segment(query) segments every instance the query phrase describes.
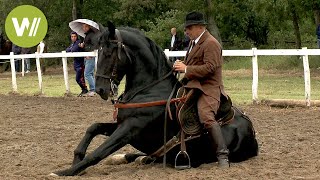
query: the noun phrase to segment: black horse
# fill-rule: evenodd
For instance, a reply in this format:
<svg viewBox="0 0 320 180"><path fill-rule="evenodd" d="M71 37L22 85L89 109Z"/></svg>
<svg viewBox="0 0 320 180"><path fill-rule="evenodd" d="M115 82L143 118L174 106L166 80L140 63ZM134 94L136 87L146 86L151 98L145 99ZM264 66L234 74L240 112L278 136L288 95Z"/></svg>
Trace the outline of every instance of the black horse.
<svg viewBox="0 0 320 180"><path fill-rule="evenodd" d="M166 162L173 165L177 154L180 150L180 146L167 146L163 149L164 139L165 135L169 145L178 140L174 137L179 137L181 129L175 115L175 106L171 103L171 112L173 120L168 120L164 123L166 118L166 105L158 105L143 107L138 105L151 104L155 102L165 102L173 91L174 87L178 80L172 72L172 65L168 62L163 50L138 30L130 28L120 28L118 31L111 22L108 27L102 34L100 38L100 44L96 78L96 91L103 99L107 100L110 95L110 91L114 90L113 84L120 82L125 76L126 82L124 93L120 96L117 123L97 123L88 128L84 137L74 152L74 158L72 166L70 168L52 173L52 175L67 176L77 175L88 167L96 164L111 154L126 145L129 144L147 156L145 162L154 161L161 162L166 151ZM229 158L231 162L237 162L245 160L258 154L258 147L253 128L252 123L248 117L244 115L241 111L237 110L235 113L234 119L231 123L222 126L222 132L224 136L230 152ZM199 135L187 137L185 142L187 153L191 160L191 166L196 167L204 163L208 163L217 161L214 151L209 143L206 132ZM94 151L86 155L86 150L93 138L98 135L105 135L110 137ZM142 154L129 154L124 157L129 163ZM164 124L166 125L166 133L164 133Z"/></svg>

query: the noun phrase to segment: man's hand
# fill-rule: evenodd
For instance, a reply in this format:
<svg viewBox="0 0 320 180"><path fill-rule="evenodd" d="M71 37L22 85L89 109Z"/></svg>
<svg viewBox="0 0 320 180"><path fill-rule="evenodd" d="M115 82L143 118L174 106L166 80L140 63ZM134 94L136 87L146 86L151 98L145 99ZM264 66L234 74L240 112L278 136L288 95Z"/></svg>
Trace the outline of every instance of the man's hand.
<svg viewBox="0 0 320 180"><path fill-rule="evenodd" d="M84 47L84 43L79 43L78 46L82 48Z"/></svg>
<svg viewBox="0 0 320 180"><path fill-rule="evenodd" d="M184 73L186 72L186 68L187 66L180 60L176 60L173 65L173 69L176 71Z"/></svg>

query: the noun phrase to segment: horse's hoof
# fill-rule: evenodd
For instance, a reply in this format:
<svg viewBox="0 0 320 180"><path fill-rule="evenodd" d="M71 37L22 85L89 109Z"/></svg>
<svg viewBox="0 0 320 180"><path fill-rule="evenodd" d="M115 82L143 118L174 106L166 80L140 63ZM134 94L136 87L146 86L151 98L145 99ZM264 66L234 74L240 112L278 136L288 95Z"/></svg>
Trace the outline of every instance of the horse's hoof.
<svg viewBox="0 0 320 180"><path fill-rule="evenodd" d="M153 158L149 156L141 156L135 159L135 163L145 165L146 164L150 164L155 161L155 158Z"/></svg>
<svg viewBox="0 0 320 180"><path fill-rule="evenodd" d="M57 176L60 176L54 173L50 173L49 176L59 177Z"/></svg>
<svg viewBox="0 0 320 180"><path fill-rule="evenodd" d="M61 176L72 176L72 175L69 171L68 169L65 170L53 172L48 175L52 176L56 176L54 177Z"/></svg>
<svg viewBox="0 0 320 180"><path fill-rule="evenodd" d="M111 165L117 165L124 164L128 164L128 162L125 156L127 155L125 154L118 154L114 155L106 159L106 164Z"/></svg>

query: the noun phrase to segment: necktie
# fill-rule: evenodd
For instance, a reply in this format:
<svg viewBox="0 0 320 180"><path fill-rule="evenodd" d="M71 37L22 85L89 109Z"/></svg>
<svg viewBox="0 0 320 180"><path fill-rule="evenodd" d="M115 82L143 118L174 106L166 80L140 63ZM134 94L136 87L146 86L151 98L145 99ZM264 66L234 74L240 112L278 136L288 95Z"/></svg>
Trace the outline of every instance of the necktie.
<svg viewBox="0 0 320 180"><path fill-rule="evenodd" d="M192 49L195 45L195 41L192 41L191 46L190 44L188 51L187 49L187 53L185 59L185 61L188 57L188 56Z"/></svg>
<svg viewBox="0 0 320 180"><path fill-rule="evenodd" d="M188 53L190 53L192 49L195 45L195 41L192 41L192 43L189 49Z"/></svg>

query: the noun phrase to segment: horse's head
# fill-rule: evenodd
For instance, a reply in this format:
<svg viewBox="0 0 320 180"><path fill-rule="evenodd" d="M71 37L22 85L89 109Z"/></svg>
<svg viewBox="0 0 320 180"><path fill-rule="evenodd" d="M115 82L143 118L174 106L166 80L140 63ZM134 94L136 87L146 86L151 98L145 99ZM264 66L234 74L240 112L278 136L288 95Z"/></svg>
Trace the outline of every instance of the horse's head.
<svg viewBox="0 0 320 180"><path fill-rule="evenodd" d="M111 22L108 22L108 28L104 29L99 39L99 46L96 76L96 91L101 97L103 99L107 100L109 96L112 87L112 83L119 84L125 74L125 67L127 66L129 59L128 52L126 52L125 47L121 39L119 31L115 27Z"/></svg>
<svg viewBox="0 0 320 180"><path fill-rule="evenodd" d="M124 93L129 97L130 95L134 96L142 89L149 86L154 82L160 82L162 78L172 70L172 66L168 63L167 58L162 49L158 46L142 32L136 29L128 27L119 28L119 30L110 22L108 22L108 28L102 32L99 41L99 55L97 64L96 83L96 91L103 99L107 99L110 93L110 88L111 82L119 83L126 74L126 83ZM169 82L170 86L166 87L166 89L171 89L171 84L175 79L171 79L174 80ZM147 88L149 91L151 88Z"/></svg>

